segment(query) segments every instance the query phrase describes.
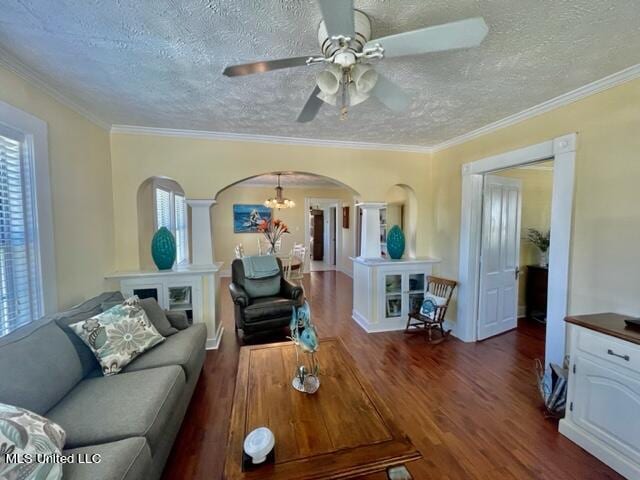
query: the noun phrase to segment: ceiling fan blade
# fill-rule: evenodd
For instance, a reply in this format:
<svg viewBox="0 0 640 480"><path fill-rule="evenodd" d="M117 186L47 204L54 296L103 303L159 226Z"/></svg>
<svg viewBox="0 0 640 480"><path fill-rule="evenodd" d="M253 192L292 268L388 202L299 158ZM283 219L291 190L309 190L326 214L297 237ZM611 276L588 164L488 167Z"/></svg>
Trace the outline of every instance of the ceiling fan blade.
<svg viewBox="0 0 640 480"><path fill-rule="evenodd" d="M274 70L302 66L308 65L306 63L310 56L303 56L299 57L294 57L283 59L271 60L231 66L226 67L223 73L226 76L231 77L259 73L268 72Z"/></svg>
<svg viewBox="0 0 640 480"><path fill-rule="evenodd" d="M318 0L319 4L329 37L340 35L348 36L353 38L355 34L353 0Z"/></svg>
<svg viewBox="0 0 640 480"><path fill-rule="evenodd" d="M306 103L298 117L296 122L304 123L308 122L314 119L321 107L324 102L317 96L320 92L320 88L316 86Z"/></svg>
<svg viewBox="0 0 640 480"><path fill-rule="evenodd" d="M384 49L384 57L392 57L421 54L440 51L473 47L478 46L483 40L487 34L489 29L483 18L478 17L396 34L371 40L366 44L365 48L380 44Z"/></svg>
<svg viewBox="0 0 640 480"><path fill-rule="evenodd" d="M410 97L398 86L382 75L378 74L378 78L375 87L371 90L371 94L377 98L388 108L394 111L399 112L406 110L410 103Z"/></svg>

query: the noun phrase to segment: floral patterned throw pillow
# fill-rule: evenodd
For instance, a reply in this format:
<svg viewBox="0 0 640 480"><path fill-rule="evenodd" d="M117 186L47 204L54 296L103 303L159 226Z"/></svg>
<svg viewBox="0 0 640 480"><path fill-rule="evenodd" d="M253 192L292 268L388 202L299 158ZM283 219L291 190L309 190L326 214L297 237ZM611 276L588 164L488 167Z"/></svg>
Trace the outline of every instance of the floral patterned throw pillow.
<svg viewBox="0 0 640 480"><path fill-rule="evenodd" d="M66 434L60 426L33 412L17 407L0 403L0 479L39 480L58 480L62 478L62 464L47 460L60 455L64 445Z"/></svg>
<svg viewBox="0 0 640 480"><path fill-rule="evenodd" d="M102 368L104 375L114 375L118 373L128 364L139 355L165 340L151 323L144 310L139 304L138 297L134 296L122 303L86 320L71 324L70 328L84 341L93 352Z"/></svg>

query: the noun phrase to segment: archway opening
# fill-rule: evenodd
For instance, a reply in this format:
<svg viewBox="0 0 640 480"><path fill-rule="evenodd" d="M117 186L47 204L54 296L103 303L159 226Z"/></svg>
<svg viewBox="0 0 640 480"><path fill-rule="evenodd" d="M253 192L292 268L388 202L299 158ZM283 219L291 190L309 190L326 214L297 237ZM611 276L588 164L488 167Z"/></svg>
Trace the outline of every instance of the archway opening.
<svg viewBox="0 0 640 480"><path fill-rule="evenodd" d="M151 243L153 236L158 229L163 226L167 227L176 236L177 256L176 263L189 263L189 254L188 209L186 205L185 192L179 183L172 179L165 177L153 176L142 182L137 191L138 241L140 269L154 269L154 264L151 254Z"/></svg>
<svg viewBox="0 0 640 480"><path fill-rule="evenodd" d="M405 257L412 258L416 258L416 237L418 213L417 210L417 198L415 192L412 187L404 184L396 184L390 188L387 192L385 200L387 204L383 215L381 215L382 238L381 239L383 253L385 249L386 232L394 225L398 225L405 235Z"/></svg>
<svg viewBox="0 0 640 480"><path fill-rule="evenodd" d="M219 190L215 197L216 203L212 210L213 236L216 259L225 262L224 270L228 269L235 256L236 248L241 245L245 255L259 254L264 235L251 228L251 221L241 216L255 211L258 215L282 220L289 228L289 233L283 236L280 248L284 256L296 245L304 245L306 249L305 271L309 271L314 261L319 259L330 269L351 273L352 267L349 257L355 255L355 204L359 194L354 189L335 179L308 172L287 172L271 172L239 180ZM295 207L269 210L264 205L264 201L275 196L279 173L284 197L294 202ZM318 216L321 211L323 215L321 220Z"/></svg>

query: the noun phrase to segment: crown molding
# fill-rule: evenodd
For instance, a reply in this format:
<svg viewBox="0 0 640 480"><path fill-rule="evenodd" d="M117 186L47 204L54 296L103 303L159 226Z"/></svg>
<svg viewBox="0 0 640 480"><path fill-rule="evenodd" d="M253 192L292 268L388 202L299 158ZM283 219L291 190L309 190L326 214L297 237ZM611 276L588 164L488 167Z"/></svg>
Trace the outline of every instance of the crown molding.
<svg viewBox="0 0 640 480"><path fill-rule="evenodd" d="M377 150L419 153L431 153L431 148L427 146L376 143L313 139L306 138L237 133L209 131L161 128L125 125L112 125L111 134L127 134L192 138L261 143L275 144L341 148L364 150Z"/></svg>
<svg viewBox="0 0 640 480"><path fill-rule="evenodd" d="M512 115L486 125L477 129L432 146L430 151L434 153L464 143L473 139L518 123L550 111L570 104L584 98L631 81L640 77L640 64L636 64L625 69L561 95Z"/></svg>
<svg viewBox="0 0 640 480"><path fill-rule="evenodd" d="M0 65L24 80L32 84L63 105L74 111L99 127L107 131L112 127L110 123L103 120L82 106L78 103L49 85L40 75L21 61L16 57L0 47Z"/></svg>

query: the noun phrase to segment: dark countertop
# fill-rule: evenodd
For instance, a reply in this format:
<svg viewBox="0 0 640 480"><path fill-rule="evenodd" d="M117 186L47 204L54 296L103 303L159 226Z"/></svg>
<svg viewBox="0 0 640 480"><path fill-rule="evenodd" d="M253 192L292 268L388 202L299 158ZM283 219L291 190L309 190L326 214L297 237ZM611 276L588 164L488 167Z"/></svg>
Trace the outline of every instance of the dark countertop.
<svg viewBox="0 0 640 480"><path fill-rule="evenodd" d="M640 345L640 328L628 328L623 320L633 317L626 315L622 315L614 313L602 313L600 314L569 316L566 318L566 322L570 323L631 342Z"/></svg>

